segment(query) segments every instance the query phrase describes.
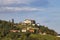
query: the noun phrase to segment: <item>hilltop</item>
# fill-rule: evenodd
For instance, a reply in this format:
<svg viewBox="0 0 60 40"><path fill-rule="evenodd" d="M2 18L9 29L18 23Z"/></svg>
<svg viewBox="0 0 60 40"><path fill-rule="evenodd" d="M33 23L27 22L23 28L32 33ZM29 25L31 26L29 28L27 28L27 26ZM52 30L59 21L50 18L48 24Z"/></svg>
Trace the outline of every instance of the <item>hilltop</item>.
<svg viewBox="0 0 60 40"><path fill-rule="evenodd" d="M47 35L56 36L57 34L58 33L53 30L49 29L49 28L39 24L37 24L35 20L29 20L27 19L22 22L18 23L14 23L14 20L11 21L13 22L8 21L0 20L0 39L3 40L5 40L2 38L5 38L7 40L7 38L11 39L15 39L16 38L17 39L22 37L23 36L30 37L31 33L32 34L35 36L34 34L45 35Z"/></svg>

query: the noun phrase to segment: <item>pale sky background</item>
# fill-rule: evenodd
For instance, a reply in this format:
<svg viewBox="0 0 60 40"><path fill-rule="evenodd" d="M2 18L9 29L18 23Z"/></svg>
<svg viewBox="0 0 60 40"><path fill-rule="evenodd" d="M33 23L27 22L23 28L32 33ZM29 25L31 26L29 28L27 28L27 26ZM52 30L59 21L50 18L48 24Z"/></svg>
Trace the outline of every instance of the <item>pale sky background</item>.
<svg viewBox="0 0 60 40"><path fill-rule="evenodd" d="M20 22L24 20L25 19L31 19L36 20L36 22L41 24L42 25L48 26L50 29L54 29L56 32L60 33L60 0L0 0L0 20L7 20L7 21L12 19L12 17L15 21L16 22Z"/></svg>

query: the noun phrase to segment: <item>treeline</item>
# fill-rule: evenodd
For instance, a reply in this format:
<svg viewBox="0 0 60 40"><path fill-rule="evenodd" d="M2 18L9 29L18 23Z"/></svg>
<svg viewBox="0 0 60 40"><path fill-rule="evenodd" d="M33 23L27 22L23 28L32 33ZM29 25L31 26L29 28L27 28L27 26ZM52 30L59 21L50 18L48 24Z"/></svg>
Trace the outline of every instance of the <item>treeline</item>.
<svg viewBox="0 0 60 40"><path fill-rule="evenodd" d="M56 33L54 30L47 28L49 27L41 26L40 24L39 28L43 34L44 31L46 34L47 34L55 36L57 35L57 31Z"/></svg>

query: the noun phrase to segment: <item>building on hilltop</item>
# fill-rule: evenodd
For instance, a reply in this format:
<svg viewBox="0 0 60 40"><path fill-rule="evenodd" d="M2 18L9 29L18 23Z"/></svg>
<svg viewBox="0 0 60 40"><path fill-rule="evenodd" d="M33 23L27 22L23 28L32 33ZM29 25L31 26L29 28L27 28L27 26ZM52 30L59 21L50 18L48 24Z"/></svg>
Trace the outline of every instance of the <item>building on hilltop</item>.
<svg viewBox="0 0 60 40"><path fill-rule="evenodd" d="M10 32L20 32L20 30L10 30Z"/></svg>
<svg viewBox="0 0 60 40"><path fill-rule="evenodd" d="M60 34L58 34L57 37L60 37Z"/></svg>
<svg viewBox="0 0 60 40"><path fill-rule="evenodd" d="M24 23L27 24L35 24L36 23L35 20L26 19L25 21L24 19Z"/></svg>
<svg viewBox="0 0 60 40"><path fill-rule="evenodd" d="M26 28L23 28L21 31L25 33L26 32L27 32Z"/></svg>

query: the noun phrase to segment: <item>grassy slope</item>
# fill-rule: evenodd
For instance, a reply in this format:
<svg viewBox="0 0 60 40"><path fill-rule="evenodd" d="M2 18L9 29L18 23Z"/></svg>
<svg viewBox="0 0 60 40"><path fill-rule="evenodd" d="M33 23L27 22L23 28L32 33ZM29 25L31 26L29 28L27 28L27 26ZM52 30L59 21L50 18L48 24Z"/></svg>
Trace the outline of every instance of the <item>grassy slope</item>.
<svg viewBox="0 0 60 40"><path fill-rule="evenodd" d="M31 34L30 37L31 40L60 40L60 38L59 38L55 36L47 35L43 35L35 34Z"/></svg>

